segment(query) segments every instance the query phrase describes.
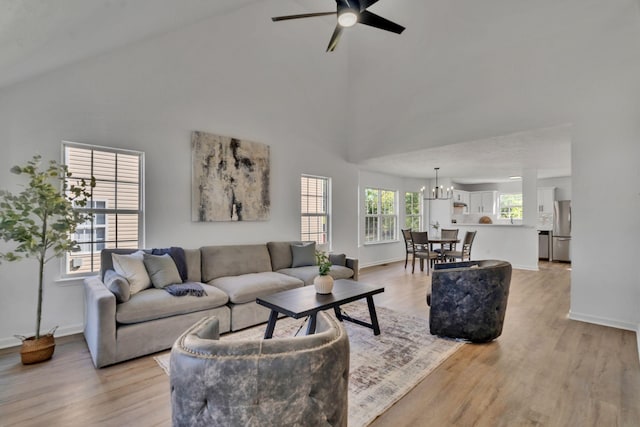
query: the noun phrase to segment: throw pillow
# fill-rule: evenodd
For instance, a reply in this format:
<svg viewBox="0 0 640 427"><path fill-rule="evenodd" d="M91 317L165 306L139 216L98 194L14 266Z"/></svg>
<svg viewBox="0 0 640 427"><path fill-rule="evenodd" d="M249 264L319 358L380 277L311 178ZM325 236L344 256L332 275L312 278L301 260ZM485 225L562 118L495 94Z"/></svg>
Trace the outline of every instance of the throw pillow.
<svg viewBox="0 0 640 427"><path fill-rule="evenodd" d="M188 275L186 257L184 249L180 247L172 247L168 248L156 248L152 249L151 254L154 255L160 255L169 254L173 260L179 272L181 278L183 282L188 279Z"/></svg>
<svg viewBox="0 0 640 427"><path fill-rule="evenodd" d="M296 244L291 244L292 260L292 268L315 265L315 242L311 242L309 243L305 243L300 245Z"/></svg>
<svg viewBox="0 0 640 427"><path fill-rule="evenodd" d="M162 288L168 285L174 284L182 282L179 272L173 259L168 253L163 255L153 255L145 253L143 257L144 264L150 277L153 286L157 288Z"/></svg>
<svg viewBox="0 0 640 427"><path fill-rule="evenodd" d="M105 272L104 277L104 283L107 288L114 294L117 303L122 303L128 301L130 298L130 285L127 279L117 273L113 270L110 269Z"/></svg>
<svg viewBox="0 0 640 427"><path fill-rule="evenodd" d="M346 266L346 255L344 254L329 254L329 261L330 261L332 265L339 266Z"/></svg>
<svg viewBox="0 0 640 427"><path fill-rule="evenodd" d="M143 261L143 251L137 251L137 252L127 255L112 253L112 259L114 270L120 275L127 279L130 285L130 295L133 295L151 286L151 282Z"/></svg>

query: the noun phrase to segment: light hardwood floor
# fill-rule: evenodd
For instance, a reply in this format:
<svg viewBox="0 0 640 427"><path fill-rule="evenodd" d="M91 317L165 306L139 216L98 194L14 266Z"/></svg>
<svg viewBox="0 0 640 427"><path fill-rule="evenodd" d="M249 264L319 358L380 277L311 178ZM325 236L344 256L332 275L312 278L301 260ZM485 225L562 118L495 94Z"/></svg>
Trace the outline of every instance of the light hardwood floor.
<svg viewBox="0 0 640 427"><path fill-rule="evenodd" d="M491 343L479 345L466 344L373 423L374 427L395 426L640 426L640 369L635 333L568 320L570 277L567 264L542 263L540 272L514 270L503 336ZM150 356L98 370L94 369L82 336L58 338L56 352L51 361L39 365L21 366L16 349L0 350L0 426L145 426L170 426L170 407L167 377ZM384 284L385 292L375 297L376 304L418 316L428 316L425 296L431 280L425 273L412 274L399 262L390 265L365 269L361 272L361 281Z"/></svg>

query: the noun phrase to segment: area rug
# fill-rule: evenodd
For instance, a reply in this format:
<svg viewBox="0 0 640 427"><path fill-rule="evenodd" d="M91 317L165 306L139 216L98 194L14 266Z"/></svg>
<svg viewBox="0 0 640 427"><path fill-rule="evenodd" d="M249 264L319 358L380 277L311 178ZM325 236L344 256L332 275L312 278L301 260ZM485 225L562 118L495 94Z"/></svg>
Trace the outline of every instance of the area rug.
<svg viewBox="0 0 640 427"><path fill-rule="evenodd" d="M349 427L366 426L401 398L460 347L463 343L432 336L429 332L428 320L407 315L381 307L376 307L381 332L380 336L374 336L372 330L349 322L343 322L349 337L350 351L349 407L348 422ZM277 321L274 338L291 336L300 330L304 332L304 321L290 318L283 318ZM222 336L221 340L256 339L262 338L266 325L260 325L246 330ZM368 305L362 302L355 302L342 307L345 312L352 317L369 321ZM156 362L169 374L169 353L155 357Z"/></svg>

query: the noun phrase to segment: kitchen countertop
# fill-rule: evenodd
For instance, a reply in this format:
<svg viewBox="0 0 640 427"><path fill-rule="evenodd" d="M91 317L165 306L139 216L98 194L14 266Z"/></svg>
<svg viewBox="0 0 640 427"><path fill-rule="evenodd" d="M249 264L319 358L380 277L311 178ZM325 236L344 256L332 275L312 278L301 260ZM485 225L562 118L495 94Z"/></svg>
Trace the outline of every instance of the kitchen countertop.
<svg viewBox="0 0 640 427"><path fill-rule="evenodd" d="M477 227L475 226L482 227L508 227L529 228L536 228L536 227L532 225L518 224L509 224L497 223L491 224L469 223L453 223L455 224L450 224L450 227L462 226Z"/></svg>

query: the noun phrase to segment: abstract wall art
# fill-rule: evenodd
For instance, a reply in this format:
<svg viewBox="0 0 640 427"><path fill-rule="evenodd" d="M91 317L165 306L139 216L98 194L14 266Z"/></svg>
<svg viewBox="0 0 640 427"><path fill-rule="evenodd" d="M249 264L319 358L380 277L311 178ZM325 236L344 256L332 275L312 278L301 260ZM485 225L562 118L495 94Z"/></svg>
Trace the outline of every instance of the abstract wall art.
<svg viewBox="0 0 640 427"><path fill-rule="evenodd" d="M263 221L269 219L270 209L270 150L268 145L204 132L194 131L192 135L192 220L199 222L224 221Z"/></svg>

